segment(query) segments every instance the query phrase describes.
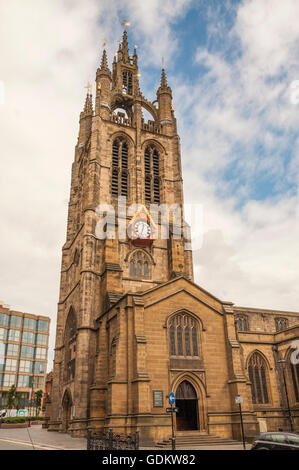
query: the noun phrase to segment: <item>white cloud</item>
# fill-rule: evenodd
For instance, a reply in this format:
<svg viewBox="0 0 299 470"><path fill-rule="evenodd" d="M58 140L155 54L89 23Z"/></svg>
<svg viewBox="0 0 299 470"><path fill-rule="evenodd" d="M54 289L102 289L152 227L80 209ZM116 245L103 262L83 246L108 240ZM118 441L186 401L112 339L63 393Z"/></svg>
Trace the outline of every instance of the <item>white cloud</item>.
<svg viewBox="0 0 299 470"><path fill-rule="evenodd" d="M298 142L296 138L298 118L298 108L290 103L289 86L294 77L294 64L298 63L299 55L298 49L299 31L297 27L299 4L294 1L247 0L238 6L234 25L229 32L223 28L223 48L209 51L202 47L197 50L196 61L207 68L207 74L199 78L198 85L192 88L181 84L174 76L176 108L182 135L185 191L185 202L196 200L204 205L204 239L202 249L194 253L196 281L220 297L244 305L297 310L299 305L297 260L299 254ZM273 187L282 193L262 200L253 192L258 178L267 179L271 174ZM233 164L234 173L230 181L223 172L228 170L228 164ZM230 49L241 45L240 54L231 59ZM185 126L186 106L192 117ZM295 195L286 183L297 184ZM184 99L187 94L192 95L185 106ZM258 145L264 146L261 154L256 151ZM218 24L217 15L210 19ZM243 207L238 205L243 198ZM258 183L261 191L263 183ZM285 158L289 152L289 161ZM210 31L218 29L211 27Z"/></svg>

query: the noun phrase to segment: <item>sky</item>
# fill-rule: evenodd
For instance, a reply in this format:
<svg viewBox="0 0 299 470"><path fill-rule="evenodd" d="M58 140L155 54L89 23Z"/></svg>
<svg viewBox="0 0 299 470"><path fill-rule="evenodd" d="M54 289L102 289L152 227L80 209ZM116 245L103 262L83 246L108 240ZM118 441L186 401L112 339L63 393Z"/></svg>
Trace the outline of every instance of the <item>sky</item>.
<svg viewBox="0 0 299 470"><path fill-rule="evenodd" d="M13 309L52 317L48 370L52 369L62 246L65 240L71 168L78 131L79 114L84 105L87 81L94 83L96 70L100 63L103 43L107 38L107 52L110 65L123 31L121 23L126 19L131 22L128 32L130 46L138 45L141 91L152 102L160 81L162 56L164 58L168 82L173 92L173 102L181 142L185 203L198 205L203 215L202 244L194 243L194 270L196 283L223 300L233 301L236 305L295 311L299 311L299 246L298 199L299 141L298 132L299 94L294 87L299 79L299 0L152 0L147 2L111 0L0 0L0 184L0 299Z"/></svg>

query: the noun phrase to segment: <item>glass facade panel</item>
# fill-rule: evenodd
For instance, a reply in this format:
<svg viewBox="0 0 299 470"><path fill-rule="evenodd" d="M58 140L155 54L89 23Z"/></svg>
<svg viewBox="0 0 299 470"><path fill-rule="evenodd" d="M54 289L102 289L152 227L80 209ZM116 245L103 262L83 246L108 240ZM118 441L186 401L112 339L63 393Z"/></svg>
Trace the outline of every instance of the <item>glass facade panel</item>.
<svg viewBox="0 0 299 470"><path fill-rule="evenodd" d="M41 320L39 320L38 323L38 331L47 332L48 332L48 325L49 325L47 321Z"/></svg>
<svg viewBox="0 0 299 470"><path fill-rule="evenodd" d="M21 360L19 366L19 372L25 372L29 373L33 372L33 361Z"/></svg>
<svg viewBox="0 0 299 470"><path fill-rule="evenodd" d="M14 359L7 358L5 364L5 371L16 371L17 365L17 361L18 360Z"/></svg>
<svg viewBox="0 0 299 470"><path fill-rule="evenodd" d="M34 371L35 373L39 373L40 374L45 372L45 363L43 362L35 362L34 367Z"/></svg>
<svg viewBox="0 0 299 470"><path fill-rule="evenodd" d="M20 331L18 330L11 329L9 330L9 334L8 338L10 341L14 341L19 342L20 338Z"/></svg>
<svg viewBox="0 0 299 470"><path fill-rule="evenodd" d="M24 357L34 358L34 352L35 348L34 347L26 346L22 346L21 349L21 356Z"/></svg>
<svg viewBox="0 0 299 470"><path fill-rule="evenodd" d="M7 344L7 350L6 355L9 356L18 356L19 350L19 346L16 344Z"/></svg>
<svg viewBox="0 0 299 470"><path fill-rule="evenodd" d="M23 328L26 329L36 330L37 322L37 321L31 318L28 318L24 317L24 321Z"/></svg>
<svg viewBox="0 0 299 470"><path fill-rule="evenodd" d="M9 315L2 313L0 313L0 325L4 326L8 326L9 324Z"/></svg>
<svg viewBox="0 0 299 470"><path fill-rule="evenodd" d="M36 359L45 359L46 357L46 349L44 348L36 348L36 356L35 354Z"/></svg>
<svg viewBox="0 0 299 470"><path fill-rule="evenodd" d="M36 344L41 345L45 345L46 347L47 343L47 337L48 339L47 335L43 334L37 334L37 337Z"/></svg>
<svg viewBox="0 0 299 470"><path fill-rule="evenodd" d="M5 356L6 344L2 341L0 339L0 370L4 370Z"/></svg>
<svg viewBox="0 0 299 470"><path fill-rule="evenodd" d="M35 344L36 334L31 332L25 331L24 330L22 337L22 342L24 343Z"/></svg>
<svg viewBox="0 0 299 470"><path fill-rule="evenodd" d="M44 387L44 377L34 377L33 380L33 384L34 388L36 388L43 389Z"/></svg>
<svg viewBox="0 0 299 470"><path fill-rule="evenodd" d="M8 330L4 328L0 328L0 340L7 340L8 332Z"/></svg>
<svg viewBox="0 0 299 470"><path fill-rule="evenodd" d="M14 315L12 315L10 319L10 326L11 326L19 328L21 327L22 319L22 317Z"/></svg>
<svg viewBox="0 0 299 470"><path fill-rule="evenodd" d="M31 385L31 381L32 377L28 375L19 375L18 378L18 382L17 386L20 387L30 387Z"/></svg>
<svg viewBox="0 0 299 470"><path fill-rule="evenodd" d="M14 385L15 381L15 374L4 374L3 378L3 382L2 386L6 387L10 387L10 386Z"/></svg>

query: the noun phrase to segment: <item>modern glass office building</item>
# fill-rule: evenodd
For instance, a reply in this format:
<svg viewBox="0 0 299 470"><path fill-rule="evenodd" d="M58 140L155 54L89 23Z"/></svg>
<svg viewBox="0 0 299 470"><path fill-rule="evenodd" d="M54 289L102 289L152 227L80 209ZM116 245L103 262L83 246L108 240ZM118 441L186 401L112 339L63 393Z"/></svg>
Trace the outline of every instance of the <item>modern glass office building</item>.
<svg viewBox="0 0 299 470"><path fill-rule="evenodd" d="M0 408L6 408L8 391L12 385L16 386L17 397L15 401L17 407L24 408L28 406L33 392L40 389L44 390L47 367L47 360L50 318L41 316L14 311L5 306L0 303Z"/></svg>

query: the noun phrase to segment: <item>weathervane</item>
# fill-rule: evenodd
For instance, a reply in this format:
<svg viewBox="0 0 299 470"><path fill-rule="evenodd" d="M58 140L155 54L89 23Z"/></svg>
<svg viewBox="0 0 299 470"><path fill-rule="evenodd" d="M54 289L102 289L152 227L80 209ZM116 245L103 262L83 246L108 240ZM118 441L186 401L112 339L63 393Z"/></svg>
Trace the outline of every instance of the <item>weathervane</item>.
<svg viewBox="0 0 299 470"><path fill-rule="evenodd" d="M164 56L162 56L162 67L164 70Z"/></svg>
<svg viewBox="0 0 299 470"><path fill-rule="evenodd" d="M91 94L92 90L92 86L89 81L87 85L85 88L88 89L88 94Z"/></svg>
<svg viewBox="0 0 299 470"><path fill-rule="evenodd" d="M107 44L107 40L108 39L104 38L103 47L105 49Z"/></svg>
<svg viewBox="0 0 299 470"><path fill-rule="evenodd" d="M120 23L124 26L124 30L126 30L126 27L131 25L131 23L126 20L124 20L123 23Z"/></svg>

